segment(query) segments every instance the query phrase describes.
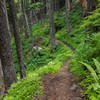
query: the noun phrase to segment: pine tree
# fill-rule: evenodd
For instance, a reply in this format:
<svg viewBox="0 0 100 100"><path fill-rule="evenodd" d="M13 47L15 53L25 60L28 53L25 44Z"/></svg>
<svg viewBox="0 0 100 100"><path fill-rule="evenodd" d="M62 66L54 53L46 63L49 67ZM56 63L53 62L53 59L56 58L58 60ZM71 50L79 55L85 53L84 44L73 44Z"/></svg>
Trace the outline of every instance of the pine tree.
<svg viewBox="0 0 100 100"><path fill-rule="evenodd" d="M26 76L25 67L22 54L22 46L21 41L18 30L17 20L16 11L15 7L14 0L9 0L10 13L12 17L12 21L14 36L15 40L16 48L18 59L19 64L20 68L20 77L21 79L25 77Z"/></svg>
<svg viewBox="0 0 100 100"><path fill-rule="evenodd" d="M7 90L9 86L10 87L11 84L17 81L16 73L14 67L12 56L11 43L10 34L9 36L9 31L8 26L9 28L8 24L7 13L6 9L5 0L0 0L0 58L2 63L2 67L4 78L5 87Z"/></svg>

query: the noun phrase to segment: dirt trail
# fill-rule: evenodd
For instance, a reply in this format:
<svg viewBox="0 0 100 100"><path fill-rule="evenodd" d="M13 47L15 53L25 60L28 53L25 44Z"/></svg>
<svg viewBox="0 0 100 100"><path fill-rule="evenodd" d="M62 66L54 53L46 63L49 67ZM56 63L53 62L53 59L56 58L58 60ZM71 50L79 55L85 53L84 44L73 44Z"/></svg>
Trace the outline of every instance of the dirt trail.
<svg viewBox="0 0 100 100"><path fill-rule="evenodd" d="M77 84L73 77L72 73L69 72L69 66L71 59L67 61L66 61L64 65L60 70L60 71L55 74L51 74L43 76L42 79L42 80L44 84L44 88L43 91L44 89L44 94L39 97L41 98L35 100L82 100L80 92L81 89L80 88ZM73 51L70 47L66 45L68 47Z"/></svg>

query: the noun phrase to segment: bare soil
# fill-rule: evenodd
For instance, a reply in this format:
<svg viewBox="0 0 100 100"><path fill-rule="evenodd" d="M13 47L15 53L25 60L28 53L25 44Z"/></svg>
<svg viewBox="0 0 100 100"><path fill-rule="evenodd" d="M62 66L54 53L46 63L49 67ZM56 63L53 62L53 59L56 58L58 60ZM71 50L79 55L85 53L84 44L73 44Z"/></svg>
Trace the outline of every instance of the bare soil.
<svg viewBox="0 0 100 100"><path fill-rule="evenodd" d="M83 100L81 97L81 92L80 94L81 89L77 82L75 81L73 76L71 72L70 74L69 67L69 66L71 59L67 61L66 61L64 65L60 70L60 71L55 74L51 74L43 76L41 80L43 81L44 87L43 89L44 93L44 94L40 96L41 97L35 100ZM69 46L66 47L68 47L73 51Z"/></svg>

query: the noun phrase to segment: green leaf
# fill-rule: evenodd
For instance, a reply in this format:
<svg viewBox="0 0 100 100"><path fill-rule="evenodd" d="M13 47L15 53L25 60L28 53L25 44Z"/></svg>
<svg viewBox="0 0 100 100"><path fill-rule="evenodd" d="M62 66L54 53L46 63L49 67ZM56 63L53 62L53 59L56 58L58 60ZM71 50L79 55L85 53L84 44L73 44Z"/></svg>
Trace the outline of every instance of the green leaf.
<svg viewBox="0 0 100 100"><path fill-rule="evenodd" d="M100 87L99 83L95 83L93 87L95 91L99 89L100 89Z"/></svg>
<svg viewBox="0 0 100 100"><path fill-rule="evenodd" d="M86 66L87 68L91 73L91 74L96 82L98 82L98 77L95 71L89 64L83 62L79 62L82 64Z"/></svg>
<svg viewBox="0 0 100 100"><path fill-rule="evenodd" d="M100 73L100 63L95 59L93 59L94 62L96 66L98 73Z"/></svg>

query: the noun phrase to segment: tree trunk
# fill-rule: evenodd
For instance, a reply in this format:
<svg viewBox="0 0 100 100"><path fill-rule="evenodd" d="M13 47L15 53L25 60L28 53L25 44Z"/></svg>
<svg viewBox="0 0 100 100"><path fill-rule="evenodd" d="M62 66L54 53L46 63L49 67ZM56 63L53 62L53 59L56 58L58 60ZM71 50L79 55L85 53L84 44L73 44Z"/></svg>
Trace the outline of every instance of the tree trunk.
<svg viewBox="0 0 100 100"><path fill-rule="evenodd" d="M72 3L73 5L73 0L69 0L69 10L72 10L72 5L73 7Z"/></svg>
<svg viewBox="0 0 100 100"><path fill-rule="evenodd" d="M47 10L46 7L46 0L42 0L43 4L43 8L44 12L45 15L47 11L45 10Z"/></svg>
<svg viewBox="0 0 100 100"><path fill-rule="evenodd" d="M53 18L54 14L54 0L49 0L50 2L49 1L50 5L49 13L50 23L50 34L51 44L52 48L55 48L56 47L55 34L54 21L54 16Z"/></svg>
<svg viewBox="0 0 100 100"><path fill-rule="evenodd" d="M87 15L87 13L86 8L82 7L82 17L86 17Z"/></svg>
<svg viewBox="0 0 100 100"><path fill-rule="evenodd" d="M2 67L1 63L1 59L0 62L0 96L2 96L3 95L5 90L4 79Z"/></svg>
<svg viewBox="0 0 100 100"><path fill-rule="evenodd" d="M87 0L87 5L89 13L90 12L94 10L95 10L97 4L97 0Z"/></svg>
<svg viewBox="0 0 100 100"><path fill-rule="evenodd" d="M55 11L58 11L59 9L59 0L54 0L55 4L54 2L55 6L54 4Z"/></svg>
<svg viewBox="0 0 100 100"><path fill-rule="evenodd" d="M65 3L65 0L59 0L59 8L60 8L64 7Z"/></svg>
<svg viewBox="0 0 100 100"><path fill-rule="evenodd" d="M25 77L26 76L25 67L23 60L22 53L22 48L21 41L18 30L17 22L16 11L15 7L14 0L9 0L10 12L12 17L12 21L14 33L14 35L16 47L18 59L19 64L20 68L20 77L21 79Z"/></svg>
<svg viewBox="0 0 100 100"><path fill-rule="evenodd" d="M30 26L29 24L30 32L30 36L32 40L32 46L34 46L34 41L32 29L32 24L33 26L32 20L33 22L32 17L32 11L30 11Z"/></svg>
<svg viewBox="0 0 100 100"><path fill-rule="evenodd" d="M67 30L69 34L71 32L71 28L69 15L69 0L67 0L65 1L66 9L66 18Z"/></svg>
<svg viewBox="0 0 100 100"><path fill-rule="evenodd" d="M32 20L33 22L32 17L32 11L30 11L30 25L29 22L28 18L29 19L27 16L27 15L24 9L25 9L24 6L23 0L22 1L21 3L23 4L21 4L23 13L23 17L24 17L27 28L27 31L30 32L30 36L32 40L32 46L34 46L34 39L32 33L32 24L33 26ZM35 15L36 21L38 20L36 16ZM27 33L26 35L28 35Z"/></svg>
<svg viewBox="0 0 100 100"><path fill-rule="evenodd" d="M85 0L80 0L81 4L82 12L82 17L88 16L87 15L87 10L86 12L87 6L87 1Z"/></svg>
<svg viewBox="0 0 100 100"><path fill-rule="evenodd" d="M28 22L25 10L24 11L25 7L24 9L24 4L23 0L20 0L21 6L22 15L25 22L24 23L24 30L26 39L30 38L29 37L28 33L29 27L28 26Z"/></svg>
<svg viewBox="0 0 100 100"><path fill-rule="evenodd" d="M25 38L28 39L29 37L26 24L24 24L24 28Z"/></svg>
<svg viewBox="0 0 100 100"><path fill-rule="evenodd" d="M11 43L10 34L9 36L9 31L8 26L9 28L8 23L8 19L6 18L8 18L6 13L7 13L6 9L5 0L0 0L0 56L3 68L2 66L2 68L4 76L5 89L6 88L7 90L9 86L10 87L12 83L17 82L16 72L15 72L12 56Z"/></svg>

